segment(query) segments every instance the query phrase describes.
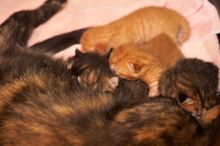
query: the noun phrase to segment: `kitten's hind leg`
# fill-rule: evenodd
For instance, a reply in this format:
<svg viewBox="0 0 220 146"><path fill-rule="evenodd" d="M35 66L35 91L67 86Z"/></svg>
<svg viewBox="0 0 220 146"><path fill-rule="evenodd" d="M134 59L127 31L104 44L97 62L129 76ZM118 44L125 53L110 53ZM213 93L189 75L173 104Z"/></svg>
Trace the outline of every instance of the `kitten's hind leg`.
<svg viewBox="0 0 220 146"><path fill-rule="evenodd" d="M38 8L33 10L25 10L17 12L11 15L4 23L0 25L0 43L1 53L6 49L10 50L10 48L15 48L15 45L20 46L26 46L28 40L34 28L41 24L45 22L62 8L64 3L67 1L65 0L48 0Z"/></svg>

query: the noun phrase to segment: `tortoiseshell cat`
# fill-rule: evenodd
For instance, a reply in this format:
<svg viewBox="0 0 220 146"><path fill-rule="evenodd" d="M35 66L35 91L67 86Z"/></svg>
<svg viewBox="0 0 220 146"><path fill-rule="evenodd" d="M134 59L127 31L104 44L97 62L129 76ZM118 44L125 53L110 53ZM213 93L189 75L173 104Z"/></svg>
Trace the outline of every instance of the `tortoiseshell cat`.
<svg viewBox="0 0 220 146"><path fill-rule="evenodd" d="M123 78L130 79L140 79L144 81L148 84L150 89L149 96L154 96L158 95L158 82L161 75L163 71L172 66L175 65L176 61L182 58L183 56L176 44L170 38L170 37L165 34L161 34L152 39L147 42L139 44L127 44L123 45L118 48L112 50L111 53L109 61L111 70L116 74Z"/></svg>
<svg viewBox="0 0 220 146"><path fill-rule="evenodd" d="M190 28L189 24L185 18L174 10L163 7L148 6L150 7L145 7L137 10L132 13L125 16L120 19L108 24L102 26L92 27L85 31L82 36L80 42L82 46L82 50L85 52L91 52L95 51L103 54L107 52L109 48L116 48L123 44L132 43L140 43L145 42L162 33L167 34L175 43L180 44L187 40L190 34Z"/></svg>
<svg viewBox="0 0 220 146"><path fill-rule="evenodd" d="M58 35L48 39L44 40L33 45L30 47L36 52L41 52L48 56L52 56L51 57L56 53L69 47L75 44L79 44L80 43L80 39L82 35L87 29L88 28L81 28L83 29L76 30L62 34Z"/></svg>
<svg viewBox="0 0 220 146"><path fill-rule="evenodd" d="M214 64L197 59L184 59L180 61L173 67L164 72L159 81L159 91L161 95L171 97L177 99L178 102L183 108L197 116L201 116L205 111L213 107L214 105L219 104L220 99L216 96L217 91L218 79L218 68Z"/></svg>
<svg viewBox="0 0 220 146"><path fill-rule="evenodd" d="M121 145L128 146L135 146L139 145L144 146L191 146L206 146L208 142L208 133L189 113L178 106L173 98L157 97L151 99L144 98L147 89L146 85L139 81L137 85L127 86L127 83L122 85L122 89L118 88L111 94L104 93L99 90L94 90L93 88L81 86L77 81L76 77L71 75L71 73L61 61L55 61L22 45L26 44L24 38L28 38L28 36L36 25L42 23L60 9L65 0L47 0L41 7L35 10L18 12L9 17L0 27L0 47L0 74L1 72L0 85L0 145L5 146L52 146L56 145L75 146L117 146ZM121 86L119 81L118 87Z"/></svg>

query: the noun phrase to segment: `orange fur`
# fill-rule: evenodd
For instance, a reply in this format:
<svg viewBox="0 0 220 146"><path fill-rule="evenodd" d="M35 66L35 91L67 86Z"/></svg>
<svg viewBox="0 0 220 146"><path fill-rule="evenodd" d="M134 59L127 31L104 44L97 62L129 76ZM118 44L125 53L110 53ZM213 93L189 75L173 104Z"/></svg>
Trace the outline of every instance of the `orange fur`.
<svg viewBox="0 0 220 146"><path fill-rule="evenodd" d="M85 52L91 52L96 51L100 53L106 53L109 48L115 48L123 44L132 43L141 43L147 41L160 34L165 33L173 39L177 44L181 44L189 38L190 32L190 28L189 24L185 18L181 15L175 11L167 8L161 7L156 7L150 6L152 7L145 7L135 11L132 13L120 19L106 25L94 27L92 27L85 32L82 36L80 42L82 46L82 50Z"/></svg>
<svg viewBox="0 0 220 146"><path fill-rule="evenodd" d="M149 96L153 96L158 94L158 81L163 71L169 67L175 65L176 61L179 59L183 57L183 56L176 44L174 43L170 37L165 34L162 34L158 36L149 41L144 43L132 44L127 44L123 45L118 48L112 50L110 57L109 63L112 70L114 72L118 75L123 78L132 79L141 79L145 81L149 86L150 87L150 91Z"/></svg>

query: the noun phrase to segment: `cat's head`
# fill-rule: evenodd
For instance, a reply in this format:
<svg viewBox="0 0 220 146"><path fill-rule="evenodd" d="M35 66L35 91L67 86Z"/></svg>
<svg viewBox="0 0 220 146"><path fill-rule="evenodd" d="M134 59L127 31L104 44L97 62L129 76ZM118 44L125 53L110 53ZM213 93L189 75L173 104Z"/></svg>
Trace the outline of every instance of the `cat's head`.
<svg viewBox="0 0 220 146"><path fill-rule="evenodd" d="M146 71L146 67L147 65L150 69L154 62L154 60L155 60L153 56L150 55L142 52L145 50L138 48L138 46L134 44L125 44L127 45L123 45L118 48L116 48L112 49L110 56L109 62L111 70L116 74L122 78L131 79L141 79Z"/></svg>
<svg viewBox="0 0 220 146"><path fill-rule="evenodd" d="M218 82L218 68L214 64L197 59L182 59L173 67L164 72L160 79L159 84L159 91L161 95L175 98L182 107L194 115L198 116L202 116L206 110L211 109L214 105L218 104L219 100L216 95L217 88Z"/></svg>
<svg viewBox="0 0 220 146"><path fill-rule="evenodd" d="M105 32L99 32L99 28L95 28L97 27L93 28L90 28L86 31L85 31L80 39L80 43L82 47L82 51L85 52L95 52L99 54L107 54L109 50L108 47L108 41L109 43L108 39L107 34L102 34Z"/></svg>
<svg viewBox="0 0 220 146"><path fill-rule="evenodd" d="M103 56L93 52L94 53L83 53L76 49L75 56L69 59L68 59L67 63L71 71L74 76L77 76L79 83L84 86L93 88L94 90L96 89L104 91L108 91L110 92L114 90L117 86L118 84L119 78L114 75L111 71L109 67L108 60L109 56L108 54Z"/></svg>

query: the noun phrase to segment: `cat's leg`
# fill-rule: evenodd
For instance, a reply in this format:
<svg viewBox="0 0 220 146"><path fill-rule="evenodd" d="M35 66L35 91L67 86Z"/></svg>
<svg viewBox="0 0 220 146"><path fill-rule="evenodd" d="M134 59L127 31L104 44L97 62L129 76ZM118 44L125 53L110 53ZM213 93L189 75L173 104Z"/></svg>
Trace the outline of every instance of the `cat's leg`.
<svg viewBox="0 0 220 146"><path fill-rule="evenodd" d="M45 3L38 8L33 10L25 10L17 12L13 14L4 22L0 26L0 43L1 53L6 49L10 50L10 48L15 48L15 45L20 46L26 46L28 40L34 28L45 22L61 9L66 1L67 0L47 0Z"/></svg>
<svg viewBox="0 0 220 146"><path fill-rule="evenodd" d="M80 43L80 39L82 35L87 29L85 28L77 30L76 30L59 35L53 37L43 41L37 43L30 47L35 51L42 52L44 52L50 55L54 55L54 54L71 46L75 44L79 44Z"/></svg>

